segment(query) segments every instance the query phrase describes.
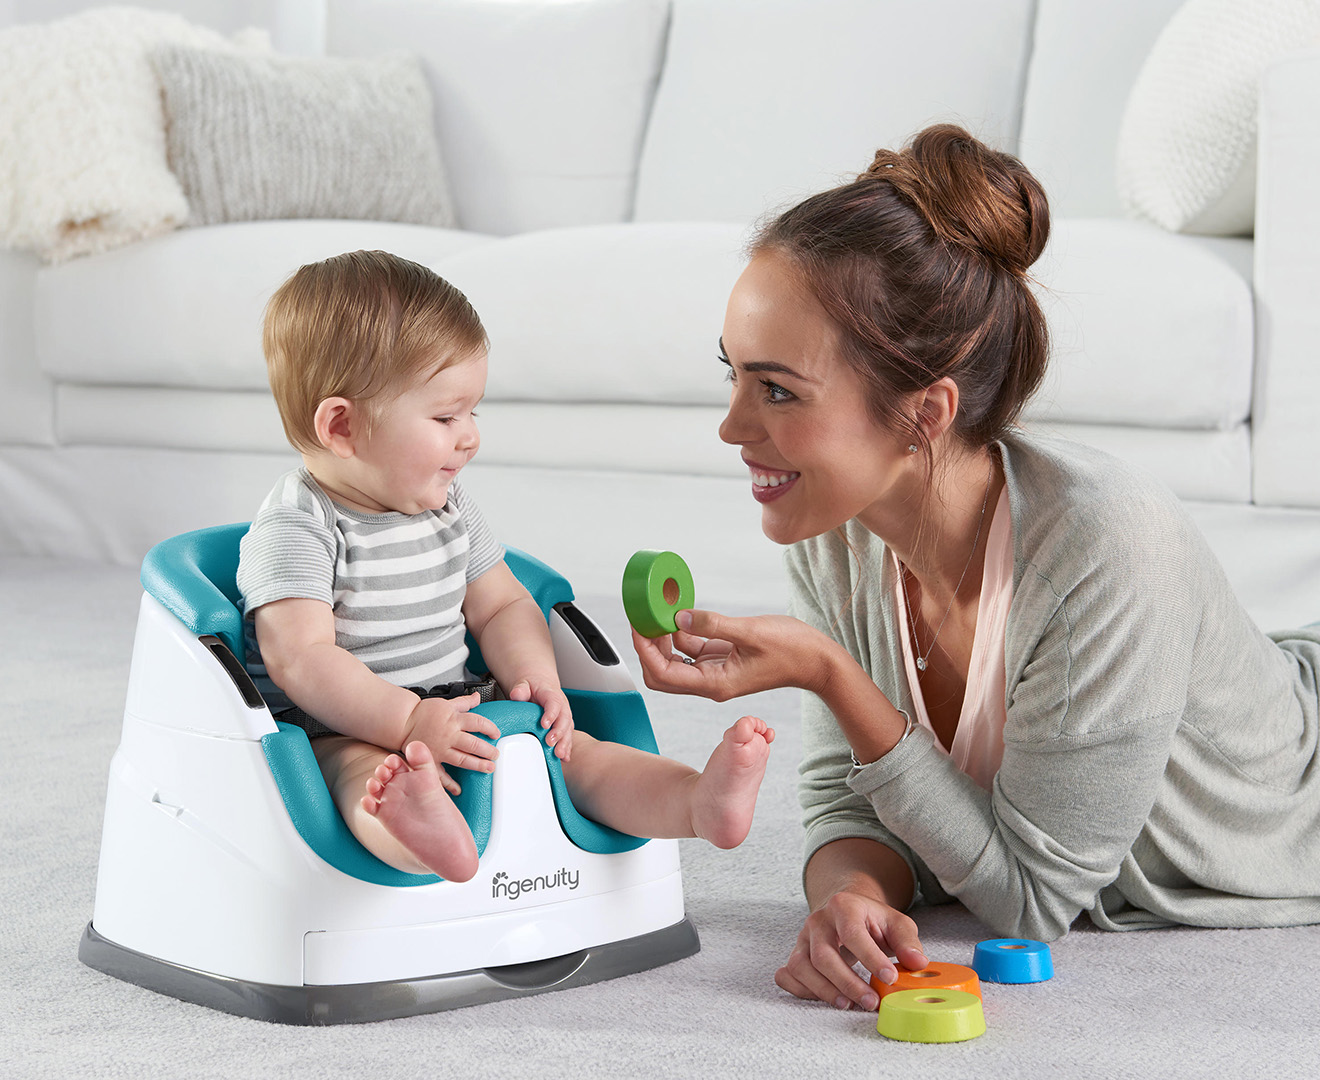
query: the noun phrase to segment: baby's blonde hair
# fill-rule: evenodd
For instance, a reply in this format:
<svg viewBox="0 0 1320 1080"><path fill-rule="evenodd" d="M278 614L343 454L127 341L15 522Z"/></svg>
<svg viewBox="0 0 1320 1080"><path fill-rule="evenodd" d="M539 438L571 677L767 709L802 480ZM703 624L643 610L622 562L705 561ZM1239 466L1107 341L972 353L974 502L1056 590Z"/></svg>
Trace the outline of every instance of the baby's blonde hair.
<svg viewBox="0 0 1320 1080"><path fill-rule="evenodd" d="M299 451L315 451L321 447L315 431L315 414L321 400L342 396L365 409L369 424L379 404L399 395L417 380L487 347L487 338L480 319L462 292L424 266L385 252L363 250L302 266L278 288L266 307L262 337L270 385L289 441Z"/></svg>

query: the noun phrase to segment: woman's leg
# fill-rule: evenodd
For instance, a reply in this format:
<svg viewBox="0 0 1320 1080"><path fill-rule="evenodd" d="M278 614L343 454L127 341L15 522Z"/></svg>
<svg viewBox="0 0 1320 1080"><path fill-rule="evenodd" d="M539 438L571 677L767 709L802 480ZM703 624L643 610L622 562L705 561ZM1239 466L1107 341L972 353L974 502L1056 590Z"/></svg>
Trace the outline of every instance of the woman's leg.
<svg viewBox="0 0 1320 1080"><path fill-rule="evenodd" d="M311 743L332 797L351 832L368 851L392 867L408 873L434 873L447 880L466 881L476 874L478 860L474 840L463 816L443 787L438 767L425 743L409 743L405 757L345 736L323 736Z"/></svg>
<svg viewBox="0 0 1320 1080"><path fill-rule="evenodd" d="M726 731L701 773L678 762L625 745L596 740L580 730L574 732L572 757L562 767L574 806L585 816L630 835L652 838L702 837L721 849L740 845L749 830L774 731L758 718L746 716Z"/></svg>

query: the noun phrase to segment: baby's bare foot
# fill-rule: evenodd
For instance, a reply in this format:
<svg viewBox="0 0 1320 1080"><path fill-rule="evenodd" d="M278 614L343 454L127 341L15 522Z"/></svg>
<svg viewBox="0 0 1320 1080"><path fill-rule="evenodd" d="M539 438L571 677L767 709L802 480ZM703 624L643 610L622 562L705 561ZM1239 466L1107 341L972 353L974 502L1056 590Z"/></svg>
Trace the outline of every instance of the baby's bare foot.
<svg viewBox="0 0 1320 1080"><path fill-rule="evenodd" d="M421 741L413 741L404 748L405 760L392 753L366 782L366 793L361 800L362 808L377 819L387 832L427 869L447 880L466 881L475 875L478 863L474 840L463 816L444 789L439 769L429 748Z"/></svg>
<svg viewBox="0 0 1320 1080"><path fill-rule="evenodd" d="M724 849L736 847L744 840L751 826L755 805L769 754L769 745L776 735L760 718L744 716L728 729L697 780L693 790L692 821L695 834Z"/></svg>

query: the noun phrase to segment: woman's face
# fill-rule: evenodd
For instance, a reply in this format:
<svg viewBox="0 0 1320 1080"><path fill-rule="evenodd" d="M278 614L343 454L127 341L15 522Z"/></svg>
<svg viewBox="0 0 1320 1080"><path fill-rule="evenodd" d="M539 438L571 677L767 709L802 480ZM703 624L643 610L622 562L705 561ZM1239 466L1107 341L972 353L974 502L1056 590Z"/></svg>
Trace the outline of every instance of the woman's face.
<svg viewBox="0 0 1320 1080"><path fill-rule="evenodd" d="M819 535L857 516L882 536L887 515L917 507L921 489L907 438L879 427L867 409L867 391L858 375L841 358L841 333L817 301L795 278L782 256L769 252L756 255L738 280L728 303L721 344L732 387L728 414L719 429L722 440L741 448L741 455L751 474L752 496L761 504L763 532L782 545Z"/></svg>

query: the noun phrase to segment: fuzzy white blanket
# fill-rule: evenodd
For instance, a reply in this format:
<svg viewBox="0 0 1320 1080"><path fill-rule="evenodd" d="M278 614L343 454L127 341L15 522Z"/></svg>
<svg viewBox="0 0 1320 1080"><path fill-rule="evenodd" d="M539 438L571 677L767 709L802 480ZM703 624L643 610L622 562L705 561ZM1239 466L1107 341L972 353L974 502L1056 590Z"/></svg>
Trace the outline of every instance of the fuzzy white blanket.
<svg viewBox="0 0 1320 1080"><path fill-rule="evenodd" d="M223 49L235 46L219 33L192 24L178 15L126 7L92 9L51 23L15 26L0 30L0 245L34 252L49 262L99 252L174 229L188 220L188 205L180 185L168 167L160 90L148 53L159 44L176 44Z"/></svg>

